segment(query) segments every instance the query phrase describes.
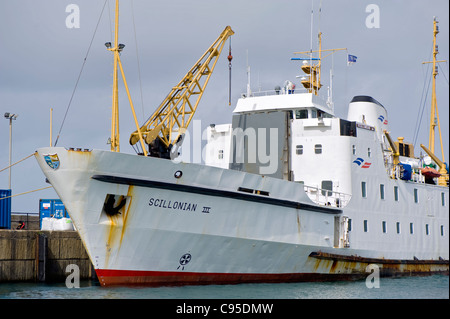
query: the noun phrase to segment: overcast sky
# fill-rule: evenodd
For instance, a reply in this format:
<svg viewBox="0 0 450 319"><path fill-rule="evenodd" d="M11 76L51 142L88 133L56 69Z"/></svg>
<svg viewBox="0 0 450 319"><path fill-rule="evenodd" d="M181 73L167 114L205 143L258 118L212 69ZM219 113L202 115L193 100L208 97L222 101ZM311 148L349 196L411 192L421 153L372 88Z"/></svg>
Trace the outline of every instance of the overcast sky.
<svg viewBox="0 0 450 319"><path fill-rule="evenodd" d="M319 0L231 0L225 1L213 0L129 1L121 0L119 41L126 45L121 57L140 123L148 118L172 88L228 24L236 32L231 41L233 58L232 89L232 107L228 106L228 69L227 52L223 52L196 114L204 129L211 123L230 123L233 109L241 93L245 92L247 55L251 71L252 90L271 90L288 79L301 86L296 76L302 74L298 62L290 60L294 52L308 50L311 46L311 8L314 12L313 27L313 49L317 49L317 31L323 32L323 49L348 48L333 55L334 73L333 92L336 116L346 118L349 100L356 95L371 95L387 108L392 137L404 136L407 142L413 142L416 124L421 110L424 84L432 69L421 62L431 60L433 17L437 16L440 29L438 36L439 60L449 60L449 2L445 0L382 0L323 0L319 20ZM13 124L13 162L33 153L37 148L49 145L50 108L53 108L53 143L61 126L70 98L104 4L104 0L0 0L0 116L7 112L20 114ZM112 71L112 55L103 44L113 39L114 1L110 0L103 13L57 146L109 149L110 122ZM33 157L14 167L12 173L12 186L14 195L49 185ZM440 64L437 86L438 104L446 158L448 162L449 123L448 62ZM121 146L123 152L135 153L128 143L129 134L135 130L123 85L120 81L121 125ZM52 189L13 198L12 212L38 212L39 198L58 198ZM0 118L0 170L8 165L9 122ZM419 143L428 144L431 85L415 150L417 156L420 151ZM77 4L80 15L80 28L68 28L65 21L72 12L65 12L69 4ZM365 12L370 3L379 7L379 26L369 28L365 21L374 11ZM324 60L322 95L326 93L329 69L332 59ZM0 172L0 189L8 188L8 170ZM347 53L357 56L357 62L348 68L346 64ZM141 86L139 80L137 55L140 63ZM435 146L440 157L439 143Z"/></svg>

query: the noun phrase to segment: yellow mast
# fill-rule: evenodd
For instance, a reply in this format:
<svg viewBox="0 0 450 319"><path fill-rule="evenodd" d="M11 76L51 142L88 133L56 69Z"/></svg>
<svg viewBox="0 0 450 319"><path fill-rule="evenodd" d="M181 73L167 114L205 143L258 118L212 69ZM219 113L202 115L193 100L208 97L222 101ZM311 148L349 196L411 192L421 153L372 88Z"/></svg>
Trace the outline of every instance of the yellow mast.
<svg viewBox="0 0 450 319"><path fill-rule="evenodd" d="M120 144L119 121L118 96L118 61L119 57L118 34L119 12L119 0L116 0L115 17L115 35L114 44L113 48L109 48L108 50L112 51L114 55L113 87L112 106L111 129L111 151L116 152L120 152Z"/></svg>
<svg viewBox="0 0 450 319"><path fill-rule="evenodd" d="M321 39L322 34L320 31L318 35L319 43L319 50L314 50L298 52L294 52L294 54L302 54L306 55L312 59L312 53L317 53L319 54L318 60L317 64L311 64L313 65L306 64L302 65L301 69L306 73L310 75L310 79L301 81L302 85L307 89L309 93L314 93L316 96L322 85L321 82L321 63L322 59L330 55L335 53L336 51L347 50L347 48L330 49L322 50ZM331 52L323 57L322 56L322 52ZM305 58L304 61L308 61Z"/></svg>
<svg viewBox="0 0 450 319"><path fill-rule="evenodd" d="M437 105L436 92L436 78L438 71L436 63L441 62L445 62L445 60L437 61L436 57L438 53L438 47L436 43L436 37L439 32L438 23L436 16L433 21L433 61L427 62L423 62L423 64L432 63L433 65L433 73L432 88L431 109L430 124L429 139L428 148L434 155L435 151L435 127L438 126L439 136L442 155L442 161L445 162L444 152L442 139L439 118Z"/></svg>
<svg viewBox="0 0 450 319"><path fill-rule="evenodd" d="M438 47L436 43L436 37L439 32L438 23L436 17L434 17L433 24L433 61L427 62L423 62L423 64L432 63L433 65L433 71L431 107L430 123L429 140L429 145L427 149L423 144L420 145L425 151L436 163L439 167L439 172L441 175L438 180L438 185L447 186L449 176L446 168L444 151L442 138L439 118L436 95L436 77L438 73L438 69L436 63L441 62L446 62L445 60L437 61L436 57L438 53ZM442 158L442 161L438 159L435 153L435 129L436 125L438 128Z"/></svg>
<svg viewBox="0 0 450 319"><path fill-rule="evenodd" d="M105 43L107 50L112 51L114 55L113 87L112 107L111 128L111 135L110 139L111 145L111 151L116 152L120 152L120 144L119 121L118 89L118 72L120 67L122 77L129 101L135 123L136 126L139 130L139 126L134 108L121 62L120 57L120 53L126 45L122 44L119 44L118 37L119 15L119 0L116 0L115 17L115 34L114 45L112 48L110 42ZM138 135L145 156L147 156L147 151L146 151L141 132Z"/></svg>

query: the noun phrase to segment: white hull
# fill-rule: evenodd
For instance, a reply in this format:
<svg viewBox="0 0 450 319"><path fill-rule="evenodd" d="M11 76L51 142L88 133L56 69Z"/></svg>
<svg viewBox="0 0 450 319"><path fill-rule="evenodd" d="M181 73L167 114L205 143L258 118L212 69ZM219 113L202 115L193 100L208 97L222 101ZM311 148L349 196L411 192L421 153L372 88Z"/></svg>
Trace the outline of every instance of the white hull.
<svg viewBox="0 0 450 319"><path fill-rule="evenodd" d="M397 247L393 247L391 237L376 241L354 227L370 212L382 218L390 214L389 209L382 214L375 205L363 212L359 200L353 198L346 208L321 206L312 202L304 191L303 184L243 172L196 164L176 163L168 160L96 150L90 151L67 150L63 148L42 148L37 151L36 157L42 170L64 203L85 246L102 284L186 284L293 281L298 280L330 280L367 276L366 267L372 263L378 264L385 275L420 273L448 272L448 236L445 241L436 236L428 242L412 242L406 237ZM433 213L437 229L442 223L448 233L448 211L445 217L445 207ZM114 208L126 199L118 214L114 215L104 207L109 198L114 198ZM43 157L57 153L58 165L52 168ZM345 221L352 218L353 229L348 232ZM263 192L250 194L249 190ZM400 214L399 219L407 219ZM448 199L448 187L445 191Z"/></svg>

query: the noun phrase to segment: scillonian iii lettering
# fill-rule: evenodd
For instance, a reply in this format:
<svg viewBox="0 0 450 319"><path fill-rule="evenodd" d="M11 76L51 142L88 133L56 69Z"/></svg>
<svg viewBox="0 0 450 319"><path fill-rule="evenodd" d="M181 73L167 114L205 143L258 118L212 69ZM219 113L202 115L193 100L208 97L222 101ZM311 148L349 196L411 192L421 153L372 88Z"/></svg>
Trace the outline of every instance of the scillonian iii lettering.
<svg viewBox="0 0 450 319"><path fill-rule="evenodd" d="M175 201L158 198L150 198L149 202L149 206L159 207L161 208L177 210L186 211L191 211L195 212L197 208L197 204L193 203L179 201Z"/></svg>

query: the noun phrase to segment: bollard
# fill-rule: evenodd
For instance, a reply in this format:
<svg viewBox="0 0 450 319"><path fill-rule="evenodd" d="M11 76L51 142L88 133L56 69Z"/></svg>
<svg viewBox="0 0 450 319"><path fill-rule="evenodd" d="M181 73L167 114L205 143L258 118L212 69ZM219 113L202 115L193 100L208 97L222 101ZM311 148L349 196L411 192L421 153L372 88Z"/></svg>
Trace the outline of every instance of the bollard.
<svg viewBox="0 0 450 319"><path fill-rule="evenodd" d="M46 235L42 233L36 235L36 271L35 276L36 280L40 282L44 282L46 279L46 271L47 257L48 243L48 239Z"/></svg>

